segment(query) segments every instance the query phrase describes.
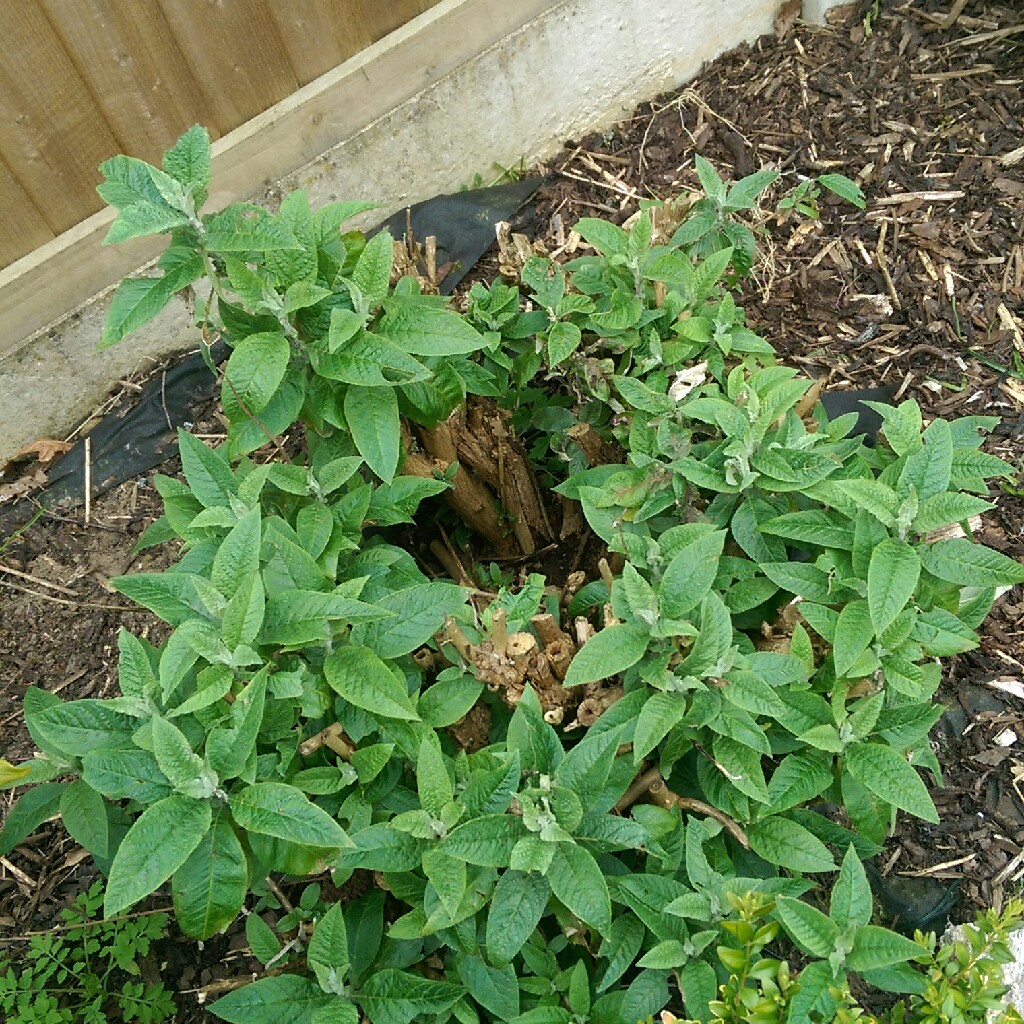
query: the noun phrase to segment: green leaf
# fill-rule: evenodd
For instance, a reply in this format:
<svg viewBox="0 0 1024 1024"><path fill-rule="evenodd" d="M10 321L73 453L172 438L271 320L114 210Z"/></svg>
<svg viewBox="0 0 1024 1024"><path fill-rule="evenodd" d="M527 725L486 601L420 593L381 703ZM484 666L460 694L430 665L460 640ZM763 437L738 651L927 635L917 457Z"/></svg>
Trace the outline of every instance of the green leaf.
<svg viewBox="0 0 1024 1024"><path fill-rule="evenodd" d="M191 186L197 209L205 201L211 175L211 148L207 129L197 123L183 133L171 149L165 152L162 165L164 172L173 177L186 186Z"/></svg>
<svg viewBox="0 0 1024 1024"><path fill-rule="evenodd" d="M359 1024L362 1018L358 1008L355 1004L343 999L336 999L327 1005L314 1010L310 1024Z"/></svg>
<svg viewBox="0 0 1024 1024"><path fill-rule="evenodd" d="M282 945L275 933L259 914L254 912L247 915L245 921L245 933L252 955L263 964L266 964L278 954Z"/></svg>
<svg viewBox="0 0 1024 1024"><path fill-rule="evenodd" d="M618 255L625 255L628 247L629 236L622 228L605 220L594 218L580 218L574 228L583 239L605 256Z"/></svg>
<svg viewBox="0 0 1024 1024"><path fill-rule="evenodd" d="M237 492L236 481L222 449L212 450L193 435L179 428L178 435L179 451L186 480L193 495L206 508L225 506L230 508L232 496Z"/></svg>
<svg viewBox="0 0 1024 1024"><path fill-rule="evenodd" d="M836 923L820 911L800 900L782 896L776 898L776 913L786 930L801 948L819 958L827 958L833 951L839 935L839 929Z"/></svg>
<svg viewBox="0 0 1024 1024"><path fill-rule="evenodd" d="M423 305L396 305L390 307L377 327L377 333L405 352L415 356L440 356L470 353L479 350L484 344L484 339L465 319L451 311Z"/></svg>
<svg viewBox="0 0 1024 1024"><path fill-rule="evenodd" d="M321 245L333 237L337 237L341 224L361 213L380 208L382 204L374 202L361 200L345 200L328 203L318 209L313 217L314 227L317 233L318 240Z"/></svg>
<svg viewBox="0 0 1024 1024"><path fill-rule="evenodd" d="M561 362L569 357L580 345L582 341L582 333L579 327L569 321L559 321L552 325L548 332L548 362L551 367L557 366Z"/></svg>
<svg viewBox="0 0 1024 1024"><path fill-rule="evenodd" d="M337 1000L338 996L326 994L312 980L293 974L285 974L261 979L230 992L209 1006L209 1012L231 1024L313 1024L313 1014L320 1008L326 1007Z"/></svg>
<svg viewBox="0 0 1024 1024"><path fill-rule="evenodd" d="M761 531L803 543L815 544L821 547L851 550L853 542L849 521L837 513L819 509L808 509L778 516L760 524Z"/></svg>
<svg viewBox="0 0 1024 1024"><path fill-rule="evenodd" d="M299 310L315 305L332 294L331 290L306 280L298 280L288 287L285 296L285 313L289 315Z"/></svg>
<svg viewBox="0 0 1024 1024"><path fill-rule="evenodd" d="M774 815L748 826L747 834L752 850L771 864L783 866L791 871L810 872L835 871L835 865L832 855L821 841L801 825L784 817Z"/></svg>
<svg viewBox="0 0 1024 1024"><path fill-rule="evenodd" d="M345 419L355 445L371 470L388 484L393 480L401 452L401 428L397 397L392 389L367 387L352 385L347 390L344 401Z"/></svg>
<svg viewBox="0 0 1024 1024"><path fill-rule="evenodd" d="M188 225L189 221L188 216L164 204L159 205L148 201L141 201L123 207L108 232L102 244L107 245L116 244L136 238L163 233Z"/></svg>
<svg viewBox="0 0 1024 1024"><path fill-rule="evenodd" d="M453 724L466 715L476 703L483 690L483 684L468 675L460 675L454 678L440 679L421 693L417 706L418 714L425 723L435 729L445 728Z"/></svg>
<svg viewBox="0 0 1024 1024"><path fill-rule="evenodd" d="M849 746L845 753L847 771L869 791L889 803L927 821L937 823L939 819L927 790L917 772L898 752L889 746L877 743L854 743Z"/></svg>
<svg viewBox="0 0 1024 1024"><path fill-rule="evenodd" d="M905 542L894 538L886 538L872 550L868 567L867 582L867 600L875 633L880 635L891 625L906 606L917 586L920 575L921 561L916 550Z"/></svg>
<svg viewBox="0 0 1024 1024"><path fill-rule="evenodd" d="M732 620L728 608L713 589L704 598L701 607L699 635L689 654L675 670L680 677L691 675L702 677L716 672L732 646L733 634Z"/></svg>
<svg viewBox="0 0 1024 1024"><path fill-rule="evenodd" d="M912 637L923 645L926 653L935 657L946 657L973 649L978 646L978 639L974 631L958 617L942 608L935 608L927 612L919 613L912 632Z"/></svg>
<svg viewBox="0 0 1024 1024"><path fill-rule="evenodd" d="M347 328L344 317L340 318L335 328L332 313L332 328L339 333L333 335L338 351L331 349L327 352L314 348L310 352L313 368L321 377L350 384L374 387L388 387L431 378L431 372L425 365L384 338L361 329L350 337L343 335ZM333 343L329 335L329 346Z"/></svg>
<svg viewBox="0 0 1024 1024"><path fill-rule="evenodd" d="M803 804L822 793L833 782L832 758L823 751L808 749L787 754L773 772L768 785L769 808L775 814Z"/></svg>
<svg viewBox="0 0 1024 1024"><path fill-rule="evenodd" d="M759 196L779 178L779 172L772 170L762 170L746 176L731 186L725 200L726 208L732 210L743 210L751 208Z"/></svg>
<svg viewBox="0 0 1024 1024"><path fill-rule="evenodd" d="M798 989L789 1002L788 1024L801 1024L812 1019L811 1014L815 1008L821 1008L823 1002L830 998L829 991L836 983L832 967L827 960L820 960L808 964L800 972L800 983Z"/></svg>
<svg viewBox="0 0 1024 1024"><path fill-rule="evenodd" d="M318 920L307 950L307 960L313 966L321 986L326 991L332 991L339 995L344 992L344 977L349 967L348 938L341 903L334 903L327 912Z"/></svg>
<svg viewBox="0 0 1024 1024"><path fill-rule="evenodd" d="M596 978L596 991L600 993L614 984L631 967L641 948L646 931L642 922L631 914L618 914L613 921L609 936L603 939L598 952L601 959L606 961L604 968Z"/></svg>
<svg viewBox="0 0 1024 1024"><path fill-rule="evenodd" d="M561 901L570 911L601 934L607 934L611 926L611 909L609 893L603 873L592 855L580 846L567 843L557 843L547 874L547 880L555 897Z"/></svg>
<svg viewBox="0 0 1024 1024"><path fill-rule="evenodd" d="M507 867L516 842L527 833L520 817L503 814L492 814L478 817L456 827L441 844L441 849L452 856L481 867Z"/></svg>
<svg viewBox="0 0 1024 1024"><path fill-rule="evenodd" d="M903 936L882 927L866 924L857 928L854 934L852 947L846 957L846 967L858 972L871 970L914 959L929 951L928 947L919 944Z"/></svg>
<svg viewBox="0 0 1024 1024"><path fill-rule="evenodd" d="M366 316L345 308L336 308L331 311L331 317L328 338L328 348L331 353L335 352L357 335L366 325Z"/></svg>
<svg viewBox="0 0 1024 1024"><path fill-rule="evenodd" d="M844 856L840 872L833 887L830 899L829 917L838 925L841 932L846 932L850 927L866 925L870 921L873 909L872 894L863 865L852 844Z"/></svg>
<svg viewBox="0 0 1024 1024"><path fill-rule="evenodd" d="M389 618L390 614L379 606L360 601L338 592L339 588L335 592L328 592L299 589L285 590L267 601L260 642L299 646L323 641L335 632L334 624L349 624L375 621Z"/></svg>
<svg viewBox="0 0 1024 1024"><path fill-rule="evenodd" d="M467 890L467 866L465 862L436 849L429 849L423 855L423 870L446 913L454 919L457 915Z"/></svg>
<svg viewBox="0 0 1024 1024"><path fill-rule="evenodd" d="M642 957L637 962L637 966L644 968L665 969L680 967L690 959L683 942L677 939L667 939L656 944Z"/></svg>
<svg viewBox="0 0 1024 1024"><path fill-rule="evenodd" d="M994 507L992 503L972 495L952 492L945 492L931 495L920 503L917 514L912 521L913 530L920 533L928 533L941 527L954 523L962 523Z"/></svg>
<svg viewBox="0 0 1024 1024"><path fill-rule="evenodd" d="M434 581L393 592L375 601L375 607L391 614L390 618L353 629L352 641L370 647L380 658L391 659L410 653L428 641L444 624L446 617L464 606L469 592L453 584Z"/></svg>
<svg viewBox="0 0 1024 1024"><path fill-rule="evenodd" d="M767 562L760 565L762 572L778 586L791 593L801 596L807 600L824 604L835 603L837 597L831 593L830 579L827 573L813 564L790 562Z"/></svg>
<svg viewBox="0 0 1024 1024"><path fill-rule="evenodd" d="M608 781L618 749L620 729L614 728L601 733L589 733L568 752L558 765L554 773L553 780L556 785L568 788L578 797L584 807L589 807L598 800Z"/></svg>
<svg viewBox="0 0 1024 1024"><path fill-rule="evenodd" d="M574 686L610 678L624 671L639 661L646 652L649 639L647 634L639 628L630 624L617 624L603 629L588 641L573 657L563 685Z"/></svg>
<svg viewBox="0 0 1024 1024"><path fill-rule="evenodd" d="M460 797L460 802L466 809L467 817L504 813L518 788L521 772L519 751L513 748L505 764L488 771L477 771L472 773L470 780Z"/></svg>
<svg viewBox="0 0 1024 1024"><path fill-rule="evenodd" d="M172 895L176 918L184 933L194 938L204 940L226 929L241 912L249 886L249 867L245 852L226 814L219 811L213 821L212 826L192 853L172 877Z"/></svg>
<svg viewBox="0 0 1024 1024"><path fill-rule="evenodd" d="M380 657L367 647L346 646L332 653L324 662L324 673L329 684L345 700L357 707L383 717L418 722L419 717L403 685Z"/></svg>
<svg viewBox="0 0 1024 1024"><path fill-rule="evenodd" d="M220 253L272 252L278 250L300 250L301 245L290 231L261 208L247 204L233 204L214 216L206 218L206 245L209 250Z"/></svg>
<svg viewBox="0 0 1024 1024"><path fill-rule="evenodd" d="M655 692L647 699L637 718L633 743L634 762L638 763L643 760L682 719L687 711L686 701L680 693Z"/></svg>
<svg viewBox="0 0 1024 1024"><path fill-rule="evenodd" d="M464 994L463 986L430 980L413 972L387 968L375 972L367 979L359 996L360 1005L373 1024L410 1024L416 1018L442 1013L454 1005Z"/></svg>
<svg viewBox="0 0 1024 1024"><path fill-rule="evenodd" d="M223 615L221 633L225 643L232 652L241 644L253 644L260 632L264 619L266 599L262 578L257 571L240 575L237 589L229 601Z"/></svg>
<svg viewBox="0 0 1024 1024"><path fill-rule="evenodd" d="M262 539L261 509L255 508L238 520L221 543L214 558L211 573L211 582L226 597L232 597L243 580L258 573L260 565L260 554Z"/></svg>
<svg viewBox="0 0 1024 1024"><path fill-rule="evenodd" d="M136 819L118 848L111 865L104 901L104 916L111 917L131 906L154 891L176 872L199 845L212 825L211 803L173 794L150 806Z"/></svg>
<svg viewBox="0 0 1024 1024"><path fill-rule="evenodd" d="M264 332L249 335L241 340L233 350L225 367L221 393L223 409L231 422L239 422L258 415L268 404L284 379L290 358L290 347L287 339L281 332Z"/></svg>
<svg viewBox="0 0 1024 1024"><path fill-rule="evenodd" d="M720 205L726 202L727 192L726 186L711 163L698 153L695 157L695 164L699 180L704 191L708 198L713 200L716 204Z"/></svg>
<svg viewBox="0 0 1024 1024"><path fill-rule="evenodd" d="M953 444L949 423L937 418L926 429L923 436L923 446L907 456L899 481L901 492L906 493L912 488L918 499L922 500L947 491L951 481L953 452Z"/></svg>
<svg viewBox="0 0 1024 1024"><path fill-rule="evenodd" d="M393 262L393 239L388 231L383 230L368 240L353 269L351 279L358 289L365 303L365 312L370 312L379 307L387 295Z"/></svg>
<svg viewBox="0 0 1024 1024"><path fill-rule="evenodd" d="M619 1020L625 1022L642 1021L653 1016L666 1005L669 999L668 972L663 970L643 969L630 983L622 1000ZM602 999L607 1000L613 997L610 993Z"/></svg>
<svg viewBox="0 0 1024 1024"><path fill-rule="evenodd" d="M834 640L833 653L836 677L844 678L869 647L875 636L868 601L858 600L845 605L839 613Z"/></svg>
<svg viewBox="0 0 1024 1024"><path fill-rule="evenodd" d="M416 785L421 807L436 819L441 817L442 811L453 799L453 789L437 735L433 732L429 732L424 737L420 745L416 766Z"/></svg>
<svg viewBox="0 0 1024 1024"><path fill-rule="evenodd" d="M727 531L722 530L706 534L688 544L671 559L663 574L660 587L660 595L662 614L669 619L680 619L688 612L699 605L710 589L717 573Z"/></svg>
<svg viewBox="0 0 1024 1024"><path fill-rule="evenodd" d="M160 206L169 206L164 191L170 192L177 198L181 196L180 182L175 182L170 175L137 158L121 155L117 155L102 163L99 169L106 180L96 187L98 193L108 205L121 210L143 203L148 203Z"/></svg>
<svg viewBox="0 0 1024 1024"><path fill-rule="evenodd" d="M257 734L262 724L266 702L267 685L271 667L267 665L257 672L242 692L237 695L231 707L231 727L217 727L209 732L205 751L207 760L223 781L242 775L254 751Z"/></svg>
<svg viewBox="0 0 1024 1024"><path fill-rule="evenodd" d="M205 766L202 758L194 753L186 737L173 723L162 717L154 717L151 724L153 751L161 771L165 775L177 792L195 799L206 799L211 798L219 780Z"/></svg>
<svg viewBox="0 0 1024 1024"><path fill-rule="evenodd" d="M925 570L940 579L963 586L980 587L996 587L1024 582L1024 565L994 550L964 538L953 538L924 545L918 549Z"/></svg>
<svg viewBox="0 0 1024 1024"><path fill-rule="evenodd" d="M894 527L899 513L900 499L896 492L890 487L874 479L853 479L849 480L838 480L831 484L823 486L836 488L856 505L868 512L888 528Z"/></svg>
<svg viewBox="0 0 1024 1024"><path fill-rule="evenodd" d="M148 694L155 694L157 687L156 677L146 649L141 640L122 626L118 634L119 659L118 664L118 685L122 694L126 696L144 697Z"/></svg>
<svg viewBox="0 0 1024 1024"><path fill-rule="evenodd" d="M733 786L742 793L762 803L767 803L769 798L761 764L761 755L755 750L727 736L716 735L713 741L713 750L718 769Z"/></svg>
<svg viewBox="0 0 1024 1024"><path fill-rule="evenodd" d="M710 1003L715 999L718 989L718 981L713 968L707 962L700 960L692 960L678 972L679 983L687 1014L702 1024L710 1024L711 1018Z"/></svg>
<svg viewBox="0 0 1024 1024"><path fill-rule="evenodd" d="M114 344L155 317L168 303L177 289L175 279L163 277L126 278L117 287L106 316L98 348L102 350Z"/></svg>
<svg viewBox="0 0 1024 1024"><path fill-rule="evenodd" d="M510 1021L518 1017L520 1008L519 990L515 971L510 964L500 968L487 965L477 956L461 958L457 963L458 974L470 996L497 1020Z"/></svg>
<svg viewBox="0 0 1024 1024"><path fill-rule="evenodd" d="M283 783L263 782L247 787L231 795L229 804L236 823L250 831L281 838L292 842L316 847L337 849L351 846L352 842L338 823L322 809L314 804L297 788Z"/></svg>
<svg viewBox="0 0 1024 1024"><path fill-rule="evenodd" d="M130 737L136 727L135 720L112 709L108 702L94 699L82 699L65 703L54 697L53 702L37 709L29 707L29 694L36 692L33 687L25 695L25 720L31 736L44 753L56 752L68 758L79 758L94 750L113 749L130 746Z"/></svg>
<svg viewBox="0 0 1024 1024"><path fill-rule="evenodd" d="M354 848L342 849L338 861L339 865L348 868L362 868L375 871L396 872L409 871L421 865L423 844L408 833L398 831L388 823L378 823L355 833L352 838Z"/></svg>
<svg viewBox="0 0 1024 1024"><path fill-rule="evenodd" d="M67 784L52 782L42 784L27 790L7 813L0 829L0 856L5 856L36 829L40 824L59 813L62 797Z"/></svg>
<svg viewBox="0 0 1024 1024"><path fill-rule="evenodd" d="M822 186L860 209L864 209L866 205L864 195L857 183L844 175L836 173L818 175L817 181Z"/></svg>
<svg viewBox="0 0 1024 1024"><path fill-rule="evenodd" d="M547 881L542 876L509 870L500 876L493 892L487 918L485 943L488 958L494 965L501 966L510 963L536 928L547 906L551 890Z"/></svg>
<svg viewBox="0 0 1024 1024"><path fill-rule="evenodd" d="M111 800L130 799L143 803L154 803L171 794L171 788L167 779L159 769L155 758L151 752L138 749L116 749L112 750L95 750L83 756L83 779L93 788Z"/></svg>

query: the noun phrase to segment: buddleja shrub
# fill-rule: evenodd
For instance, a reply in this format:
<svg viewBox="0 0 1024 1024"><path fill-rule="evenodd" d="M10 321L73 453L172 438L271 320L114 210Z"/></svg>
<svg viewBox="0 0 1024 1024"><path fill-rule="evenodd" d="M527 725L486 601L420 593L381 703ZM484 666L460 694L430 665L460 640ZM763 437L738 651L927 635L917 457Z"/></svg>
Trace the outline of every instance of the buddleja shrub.
<svg viewBox="0 0 1024 1024"><path fill-rule="evenodd" d="M705 193L682 224L661 228L668 211L645 208L628 229L588 219L576 227L595 252L563 266L537 256L524 266L520 285L473 286L464 318L406 277L392 285L391 240L339 229L363 204L333 204L313 214L299 192L274 215L247 205L200 217L209 176L206 134L193 128L166 157L163 171L124 157L105 164L104 197L120 209L110 240L162 231L172 236L157 277L122 284L103 338L112 343L153 315L175 291L205 276L212 292L199 317L205 344L220 334L233 347L222 376L229 441L215 451L182 432L183 480L156 477L165 510L141 543L178 542L182 557L167 572L119 577L113 585L173 627L159 649L125 631L119 637L119 698L66 702L37 688L25 695L26 723L43 756L17 768L0 761L2 786L31 783L0 831L3 853L56 813L107 874L105 912L116 915L168 882L184 932L204 940L246 913L252 951L276 971L211 1006L225 1021L408 1024L415 1019L570 1024L642 1021L672 1003L702 1022L744 995L722 929L760 951L781 927L812 962L788 997L785 972L770 974L787 1021L822 1020L845 1004L846 973L916 992L923 946L874 925L860 858L878 853L898 810L936 820L919 768L939 769L928 745L941 657L970 649L998 588L1024 580L1021 566L963 536L935 540L930 532L987 511L986 481L1010 469L978 448L988 417L924 425L916 403L884 408L880 444L868 449L848 416L830 423L767 343L747 328L730 287L753 263L751 228L735 220L775 179L765 171L727 187L705 161L698 165ZM509 407L565 499L575 500L619 567L584 585L563 608L538 574L481 610L462 587L430 579L383 535L449 484L401 476L401 417L436 423L475 390ZM565 694L611 695L588 730L555 729L530 684L518 701L484 685L464 652L533 626L539 612L584 638L564 677ZM268 876L327 872L335 885L376 880L361 898L339 902L312 895L269 927L260 916L278 905ZM489 722L481 749L465 750L447 729L472 711ZM619 461L596 465L568 428L585 423ZM839 872L828 915L805 899L817 876ZM277 438L298 421L301 461L286 461ZM860 199L846 179L822 184Z"/></svg>

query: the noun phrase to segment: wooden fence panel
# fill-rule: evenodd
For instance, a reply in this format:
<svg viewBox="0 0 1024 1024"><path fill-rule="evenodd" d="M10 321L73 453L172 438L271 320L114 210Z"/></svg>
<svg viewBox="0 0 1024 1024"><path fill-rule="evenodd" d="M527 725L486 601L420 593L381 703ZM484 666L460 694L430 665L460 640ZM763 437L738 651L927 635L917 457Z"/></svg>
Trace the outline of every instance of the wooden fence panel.
<svg viewBox="0 0 1024 1024"><path fill-rule="evenodd" d="M116 150L118 145L72 60L36 0L23 0L8 7L0 40L0 155L55 234L67 229L98 206L96 165ZM0 224L7 211L0 208Z"/></svg>
<svg viewBox="0 0 1024 1024"><path fill-rule="evenodd" d="M120 151L154 161L188 125L203 122L215 138L230 131L434 5L435 0L67 0L21 0L9 6L0 38L0 269L99 209L97 164Z"/></svg>
<svg viewBox="0 0 1024 1024"><path fill-rule="evenodd" d="M55 236L30 196L25 192L4 161L0 158L0 195L4 199L3 226L0 232L0 266L12 262L25 250L37 247Z"/></svg>
<svg viewBox="0 0 1024 1024"><path fill-rule="evenodd" d="M47 17L84 78L88 91L115 138L120 150L153 162L182 128L205 118L209 103L185 60L185 56L157 0L40 0Z"/></svg>

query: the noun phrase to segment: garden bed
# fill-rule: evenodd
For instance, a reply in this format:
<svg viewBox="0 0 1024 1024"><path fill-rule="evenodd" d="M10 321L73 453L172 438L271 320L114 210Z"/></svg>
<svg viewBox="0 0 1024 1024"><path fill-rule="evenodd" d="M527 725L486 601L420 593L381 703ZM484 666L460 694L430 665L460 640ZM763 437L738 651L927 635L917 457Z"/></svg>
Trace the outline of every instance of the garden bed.
<svg viewBox="0 0 1024 1024"><path fill-rule="evenodd" d="M926 416L1001 415L985 449L1019 467L1023 414L1024 246L1018 209L1024 190L1024 155L1020 154L1022 39L1008 5L964 4L950 26L940 24L943 4L900 4L825 30L779 24L780 37L725 55L676 96L663 97L606 133L573 143L549 168L557 177L538 194L534 241L551 254L572 245L570 230L580 216L626 221L643 197L670 198L697 185L691 154L700 152L735 180L769 162L790 175L837 172L859 179L868 200L867 213L825 200L820 221L767 222L770 244L743 301L750 327L775 345L782 359L836 391L888 385L897 399L915 397ZM0 564L23 575L0 573L4 604L0 625L0 726L5 757L16 762L33 750L20 722L21 695L30 684L70 698L115 696L118 627L161 641L168 629L109 588L107 580L128 571L156 571L171 560L159 547L132 557L131 546L160 507L150 482L133 479L92 504L88 525L77 508L47 514L3 546ZM1018 586L1001 598L981 628L981 648L946 660L938 697L949 709L932 736L946 785L932 793L943 820L935 826L901 815L896 833L876 861L880 875L919 878L930 901L958 882L957 919L1003 901L1022 874L1024 701L1024 603ZM0 863L0 937L44 929L94 874L57 824L48 824ZM573 571L598 580L601 551L581 523L563 537L557 521L532 558L512 549L497 552L450 531L409 532L404 538L428 574L444 577L458 558L479 590L497 583L483 574L491 563L520 582L536 571L562 586ZM199 948L190 941L173 939L161 952L176 988L191 992L247 973L246 938L240 928ZM1024 559L1024 499L1007 486L978 534L980 541L1018 560ZM515 253L512 241L504 254L485 259L474 276L489 281ZM197 433L221 434L215 405L196 417ZM135 389L127 386L112 404L129 405ZM560 508L545 502L553 520Z"/></svg>

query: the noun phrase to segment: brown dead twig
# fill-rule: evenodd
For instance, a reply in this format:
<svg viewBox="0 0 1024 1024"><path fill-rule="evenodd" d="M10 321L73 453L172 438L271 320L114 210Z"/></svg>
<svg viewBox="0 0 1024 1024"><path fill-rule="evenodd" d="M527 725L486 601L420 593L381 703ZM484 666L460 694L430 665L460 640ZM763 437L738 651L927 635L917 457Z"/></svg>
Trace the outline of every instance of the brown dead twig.
<svg viewBox="0 0 1024 1024"><path fill-rule="evenodd" d="M356 748L345 734L340 723L335 722L300 745L299 752L303 757L307 757L325 745L337 754L343 761L349 761Z"/></svg>
<svg viewBox="0 0 1024 1024"><path fill-rule="evenodd" d="M677 807L681 810L717 820L746 850L750 848L749 840L740 825L728 815L704 801L678 795L668 788L659 768L655 767L642 774L629 788L614 809L621 815L635 803L644 800L669 810Z"/></svg>

